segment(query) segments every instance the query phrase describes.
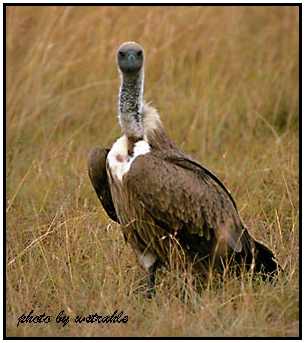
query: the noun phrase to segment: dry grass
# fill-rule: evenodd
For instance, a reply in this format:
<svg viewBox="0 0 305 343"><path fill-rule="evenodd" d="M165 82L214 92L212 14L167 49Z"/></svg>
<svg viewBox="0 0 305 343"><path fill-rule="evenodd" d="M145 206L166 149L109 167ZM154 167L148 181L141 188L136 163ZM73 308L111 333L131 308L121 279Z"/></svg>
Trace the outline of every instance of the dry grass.
<svg viewBox="0 0 305 343"><path fill-rule="evenodd" d="M298 48L298 9L294 7L55 7L25 7L11 6L6 9L7 27L7 77L6 81L7 121L6 175L7 181L7 335L26 336L297 336L299 332L299 264L298 236L299 202L298 126L299 117ZM229 276L222 284L215 282L199 297L190 289L190 299L185 303L177 296L180 279L172 272L159 272L157 295L154 300L146 300L139 290L144 274L137 264L130 247L124 244L119 227L109 220L101 208L87 176L86 159L90 147L110 145L120 133L116 120L116 101L119 81L115 64L115 53L119 43L132 39L143 44L147 53L145 97L156 105L171 137L186 151L219 175L233 193L245 222L255 236L270 245L276 252L285 271L276 285L251 282L245 274L240 281ZM121 308L130 317L127 325L78 325L71 323L63 328L56 323L16 326L18 316L32 309L38 314L45 313L55 316L62 309L73 318L76 314L109 313Z"/></svg>

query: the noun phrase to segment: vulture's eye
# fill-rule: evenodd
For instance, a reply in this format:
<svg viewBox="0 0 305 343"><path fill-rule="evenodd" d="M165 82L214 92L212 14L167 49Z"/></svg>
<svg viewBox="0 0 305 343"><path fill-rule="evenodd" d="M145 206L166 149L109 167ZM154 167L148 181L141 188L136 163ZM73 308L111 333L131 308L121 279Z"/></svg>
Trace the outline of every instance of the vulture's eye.
<svg viewBox="0 0 305 343"><path fill-rule="evenodd" d="M123 51L119 51L119 56L121 57L125 57L125 53Z"/></svg>
<svg viewBox="0 0 305 343"><path fill-rule="evenodd" d="M141 50L137 52L137 56L140 57L142 56L142 51Z"/></svg>

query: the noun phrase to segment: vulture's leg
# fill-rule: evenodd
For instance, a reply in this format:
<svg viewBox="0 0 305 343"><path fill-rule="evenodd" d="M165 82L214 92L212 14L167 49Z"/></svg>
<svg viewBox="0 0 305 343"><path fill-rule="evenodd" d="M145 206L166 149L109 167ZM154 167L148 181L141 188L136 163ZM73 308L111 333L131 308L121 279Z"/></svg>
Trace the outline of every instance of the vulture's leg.
<svg viewBox="0 0 305 343"><path fill-rule="evenodd" d="M156 272L160 265L159 261L157 259L156 262L148 269L147 286L148 286L146 295L147 295L148 298L152 298L156 293L155 284Z"/></svg>
<svg viewBox="0 0 305 343"><path fill-rule="evenodd" d="M160 262L154 253L153 253L149 250L145 249L147 250L143 252L136 250L136 252L139 262L143 268L147 271L148 275L147 276L147 286L146 295L148 298L152 298L155 294L156 293L155 286L155 282L156 272L159 266L160 266Z"/></svg>
<svg viewBox="0 0 305 343"><path fill-rule="evenodd" d="M103 149L96 147L91 150L88 157L88 171L91 182L96 192L98 197L102 204L106 212L111 219L119 223L119 222L112 199L110 189L108 182L106 167L106 162L107 156L110 150L108 149Z"/></svg>

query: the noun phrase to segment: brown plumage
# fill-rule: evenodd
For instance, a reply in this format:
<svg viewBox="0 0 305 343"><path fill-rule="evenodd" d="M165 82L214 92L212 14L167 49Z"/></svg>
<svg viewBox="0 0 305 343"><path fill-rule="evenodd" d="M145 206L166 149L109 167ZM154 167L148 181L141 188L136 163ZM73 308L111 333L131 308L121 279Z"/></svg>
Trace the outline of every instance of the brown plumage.
<svg viewBox="0 0 305 343"><path fill-rule="evenodd" d="M251 237L241 220L235 203L230 193L217 177L197 162L180 151L165 133L156 110L143 102L144 59L143 50L138 44L127 42L120 47L118 53L118 64L122 79L119 97L119 119L124 134L113 146L111 150L95 148L90 154L88 163L90 179L103 206L110 218L120 223L125 238L132 246L141 264L148 272L148 287L153 292L154 286L155 271L160 264L171 266L173 246L177 248L180 265L191 264L196 272L205 277L211 268L221 270L229 265L239 265L270 276L278 271L278 264L271 250Z"/></svg>
<svg viewBox="0 0 305 343"><path fill-rule="evenodd" d="M88 170L90 179L99 199L101 202L106 212L111 219L118 222L118 220L113 203L111 195L110 189L107 178L106 163L106 159L110 149L105 149L95 148L90 151L88 158L88 166L89 166Z"/></svg>

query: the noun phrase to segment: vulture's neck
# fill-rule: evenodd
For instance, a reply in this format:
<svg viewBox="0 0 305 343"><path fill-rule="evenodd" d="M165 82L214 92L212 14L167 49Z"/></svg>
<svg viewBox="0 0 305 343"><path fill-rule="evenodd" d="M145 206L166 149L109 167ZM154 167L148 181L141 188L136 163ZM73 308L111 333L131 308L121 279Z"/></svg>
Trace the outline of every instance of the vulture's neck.
<svg viewBox="0 0 305 343"><path fill-rule="evenodd" d="M119 122L122 129L125 134L129 139L137 141L143 139L144 134L143 115L143 100L144 78L144 73L142 68L139 73L130 75L121 73L121 83L119 95Z"/></svg>
<svg viewBox="0 0 305 343"><path fill-rule="evenodd" d="M169 139L164 130L157 110L144 102L143 98L144 82L144 72L143 69L135 75L126 75L121 72L121 83L119 97L119 122L123 132L127 138L128 142L128 152L132 154L134 144L140 140L145 140L152 148L161 150L174 148L174 144Z"/></svg>

